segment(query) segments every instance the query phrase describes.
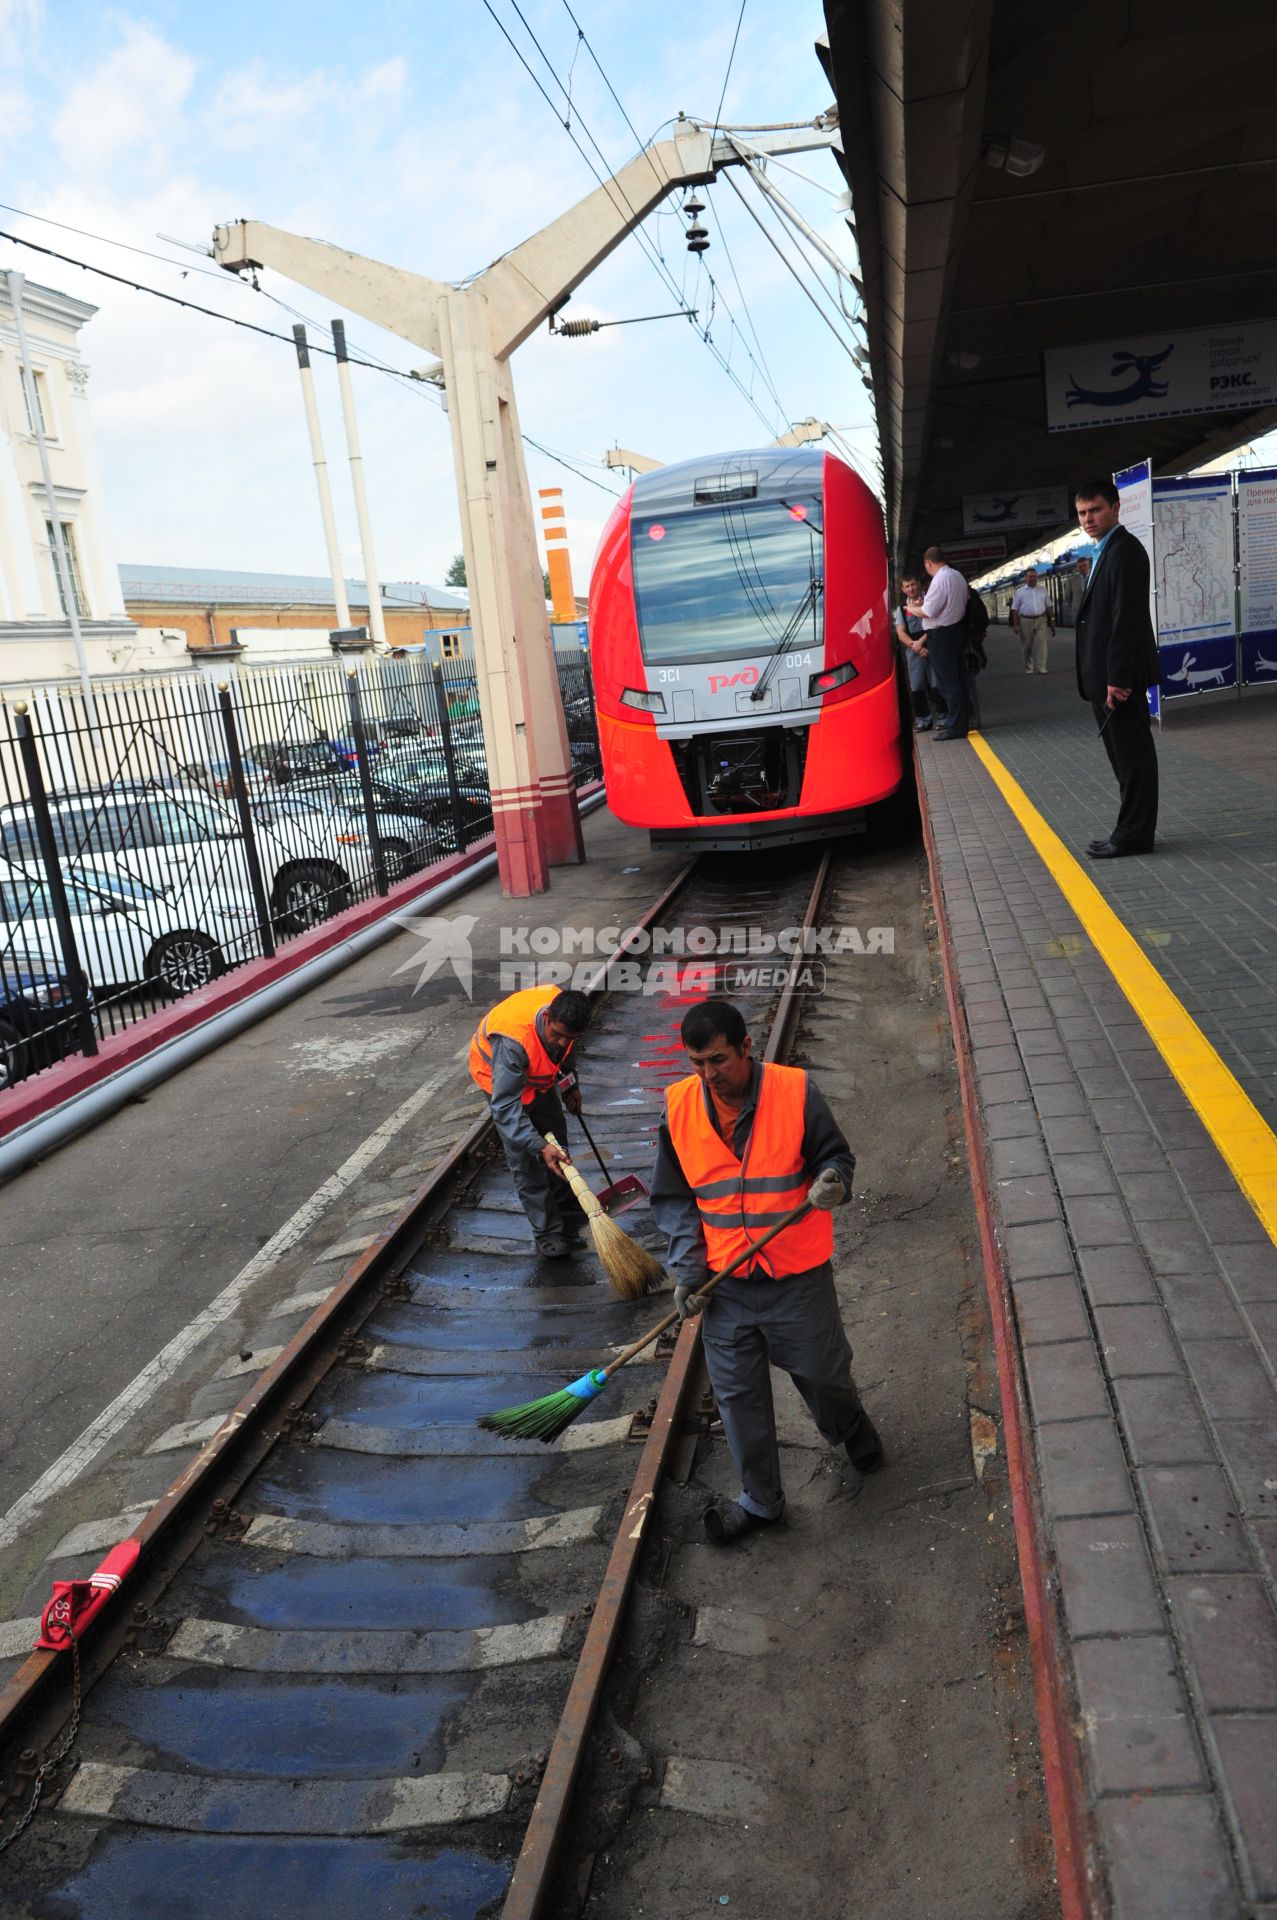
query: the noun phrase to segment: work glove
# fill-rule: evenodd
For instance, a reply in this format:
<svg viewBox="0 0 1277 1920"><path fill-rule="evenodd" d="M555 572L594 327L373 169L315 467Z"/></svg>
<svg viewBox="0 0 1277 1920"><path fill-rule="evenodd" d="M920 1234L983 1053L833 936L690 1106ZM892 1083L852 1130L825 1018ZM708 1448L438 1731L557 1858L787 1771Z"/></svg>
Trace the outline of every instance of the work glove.
<svg viewBox="0 0 1277 1920"><path fill-rule="evenodd" d="M831 1168L826 1167L818 1176L808 1191L807 1200L813 1208L826 1211L832 1210L844 1203L848 1196L847 1189L838 1174Z"/></svg>
<svg viewBox="0 0 1277 1920"><path fill-rule="evenodd" d="M681 1319L686 1320L700 1313L703 1305L698 1289L699 1283L695 1285L687 1284L676 1285L674 1292L674 1303Z"/></svg>
<svg viewBox="0 0 1277 1920"><path fill-rule="evenodd" d="M556 1082L556 1089L560 1095L566 1112L570 1115L576 1116L580 1114L582 1103L578 1077L575 1070L569 1069L560 1075Z"/></svg>

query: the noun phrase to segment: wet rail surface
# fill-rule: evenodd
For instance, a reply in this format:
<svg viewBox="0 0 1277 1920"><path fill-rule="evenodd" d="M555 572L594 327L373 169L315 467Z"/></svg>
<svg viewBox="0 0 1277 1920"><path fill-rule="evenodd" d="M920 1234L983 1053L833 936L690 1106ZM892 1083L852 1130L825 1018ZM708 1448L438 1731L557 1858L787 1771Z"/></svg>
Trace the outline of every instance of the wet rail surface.
<svg viewBox="0 0 1277 1920"><path fill-rule="evenodd" d="M663 1363L653 1355L627 1368L554 1448L503 1440L476 1427L477 1415L560 1386L657 1318L669 1296L616 1302L590 1253L559 1264L538 1260L496 1143L447 1194L422 1248L308 1399L305 1416L272 1448L220 1524L177 1572L157 1608L87 1697L72 1774L58 1798L0 1863L3 1910L44 1920L305 1913L316 1920L494 1913L509 1882L633 1473ZM683 1070L677 1022L703 989L678 994L611 993L580 1053L590 1124L613 1170L648 1172L664 1087ZM662 918L668 928L798 925L809 904L817 858L792 852L781 861L702 863ZM734 997L760 1032L776 991L735 983ZM645 1208L623 1216L635 1238L657 1244Z"/></svg>

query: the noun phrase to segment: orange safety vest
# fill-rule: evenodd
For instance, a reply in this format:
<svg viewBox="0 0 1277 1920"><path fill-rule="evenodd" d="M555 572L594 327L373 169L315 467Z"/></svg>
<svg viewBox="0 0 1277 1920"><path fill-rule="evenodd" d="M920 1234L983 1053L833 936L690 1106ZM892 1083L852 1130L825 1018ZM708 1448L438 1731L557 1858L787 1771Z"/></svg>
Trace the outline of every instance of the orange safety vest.
<svg viewBox="0 0 1277 1920"><path fill-rule="evenodd" d="M498 1034L514 1039L527 1053L529 1066L521 1103L528 1105L541 1093L553 1088L564 1069L574 1043L570 1041L561 1059L556 1062L549 1055L536 1029L536 1016L559 996L561 988L553 986L520 990L502 1001L485 1016L472 1039L469 1060L470 1076L489 1098L492 1092L492 1059L491 1036Z"/></svg>
<svg viewBox="0 0 1277 1920"><path fill-rule="evenodd" d="M697 1075L680 1081L666 1090L666 1118L672 1145L697 1202L711 1270L721 1271L806 1196L810 1183L802 1157L807 1076L801 1069L765 1064L744 1163L718 1133L707 1110L705 1092ZM757 1256L755 1266L777 1277L812 1269L833 1257L833 1227L830 1212L815 1210L776 1236Z"/></svg>

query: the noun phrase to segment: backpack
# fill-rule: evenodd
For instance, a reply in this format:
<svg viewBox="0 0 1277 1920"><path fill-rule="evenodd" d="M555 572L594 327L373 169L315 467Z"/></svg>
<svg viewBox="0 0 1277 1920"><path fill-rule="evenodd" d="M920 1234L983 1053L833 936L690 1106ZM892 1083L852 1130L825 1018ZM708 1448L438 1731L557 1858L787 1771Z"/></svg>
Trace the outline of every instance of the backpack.
<svg viewBox="0 0 1277 1920"><path fill-rule="evenodd" d="M967 662L973 672L981 671L988 665L984 642L990 622L988 610L979 593L969 588L969 596L963 620L965 647Z"/></svg>

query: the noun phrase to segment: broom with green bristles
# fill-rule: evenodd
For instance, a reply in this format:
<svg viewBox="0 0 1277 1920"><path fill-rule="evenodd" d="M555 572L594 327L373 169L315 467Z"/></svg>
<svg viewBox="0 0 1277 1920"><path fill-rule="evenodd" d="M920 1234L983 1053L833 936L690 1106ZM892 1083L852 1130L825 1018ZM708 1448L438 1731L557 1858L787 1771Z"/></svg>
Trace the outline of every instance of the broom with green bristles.
<svg viewBox="0 0 1277 1920"><path fill-rule="evenodd" d="M511 1439L538 1439L548 1444L558 1438L593 1399L603 1391L613 1376L681 1318L675 1309L650 1328L640 1339L624 1349L603 1368L592 1369L566 1387L533 1401L484 1415L476 1422L480 1427ZM805 1200L781 1218L721 1271L710 1276L695 1295L701 1301L722 1281L742 1267L765 1244L812 1209Z"/></svg>

